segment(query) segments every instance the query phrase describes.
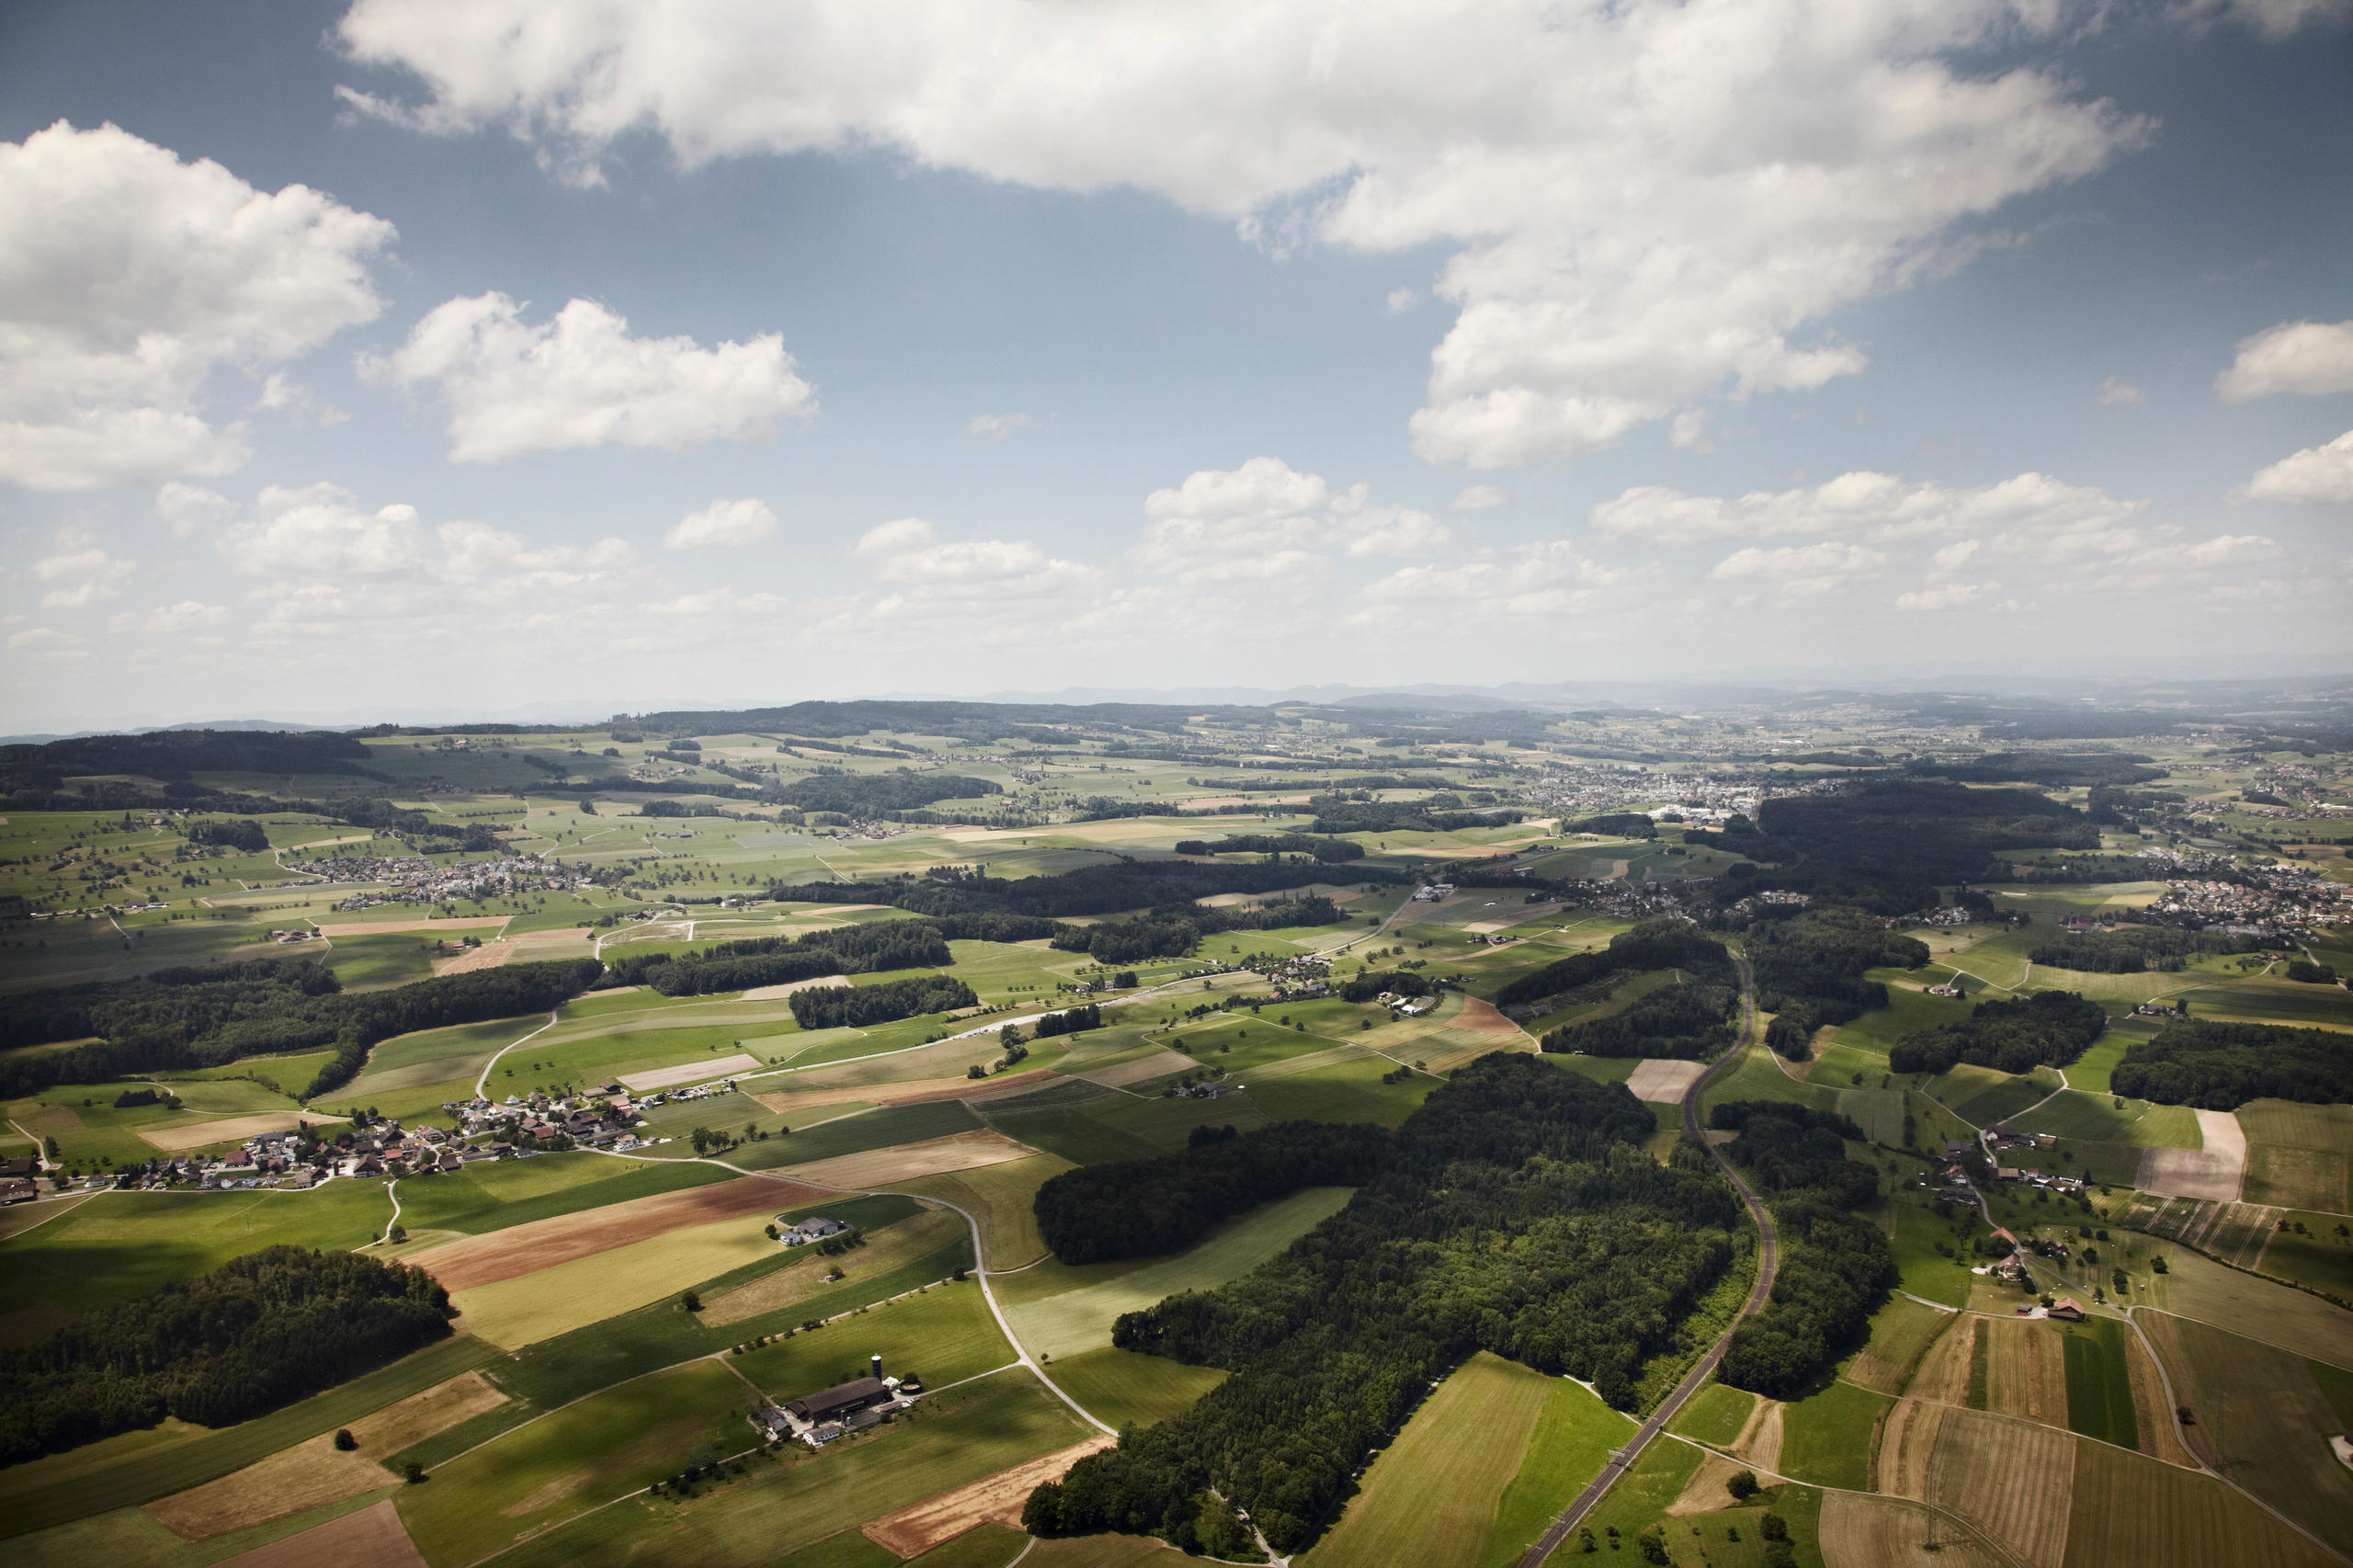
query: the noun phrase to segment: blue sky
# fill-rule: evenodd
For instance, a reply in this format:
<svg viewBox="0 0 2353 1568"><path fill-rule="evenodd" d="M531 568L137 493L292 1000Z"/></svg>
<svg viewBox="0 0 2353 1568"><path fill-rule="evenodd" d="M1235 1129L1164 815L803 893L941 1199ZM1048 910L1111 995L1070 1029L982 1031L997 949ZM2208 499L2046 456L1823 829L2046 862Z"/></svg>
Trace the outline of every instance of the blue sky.
<svg viewBox="0 0 2353 1568"><path fill-rule="evenodd" d="M2353 5L2333 0L2132 6L1778 0L1525 7L440 5L365 0L356 6L10 7L0 25L0 729L229 716L625 708L904 691L1601 677L1978 666L2228 674L2345 667L2353 580Z"/></svg>

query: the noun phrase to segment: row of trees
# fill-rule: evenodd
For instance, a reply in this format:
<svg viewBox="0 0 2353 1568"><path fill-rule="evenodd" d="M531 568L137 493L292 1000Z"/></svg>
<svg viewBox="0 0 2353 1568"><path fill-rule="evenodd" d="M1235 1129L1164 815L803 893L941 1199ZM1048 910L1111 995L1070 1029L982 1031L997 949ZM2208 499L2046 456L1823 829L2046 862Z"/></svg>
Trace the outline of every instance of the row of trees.
<svg viewBox="0 0 2353 1568"><path fill-rule="evenodd" d="M167 1415L215 1428L247 1420L355 1377L450 1334L448 1293L423 1270L349 1253L323 1253L280 1244L232 1261L213 1271L121 1305L93 1312L32 1346L0 1350L0 1464L17 1463L156 1423Z"/></svg>
<svg viewBox="0 0 2353 1568"><path fill-rule="evenodd" d="M1181 840L1173 846L1176 854L1206 856L1233 853L1278 854L1306 854L1322 862L1337 863L1363 858L1364 847L1354 842L1311 835L1287 833L1272 834L1230 835L1215 841Z"/></svg>
<svg viewBox="0 0 2353 1568"><path fill-rule="evenodd" d="M945 974L924 976L871 985L815 988L793 993L788 1004L797 1024L809 1029L847 1026L862 1027L978 1005L977 994L961 981Z"/></svg>
<svg viewBox="0 0 2353 1568"><path fill-rule="evenodd" d="M2013 1074L2028 1073L2039 1065L2064 1066L2075 1061L2108 1028L2105 1008L2075 993L2051 991L2018 999L1979 1002L1967 1020L1909 1035L1898 1040L1890 1051L1890 1066L1893 1072L1941 1074L1962 1062Z"/></svg>

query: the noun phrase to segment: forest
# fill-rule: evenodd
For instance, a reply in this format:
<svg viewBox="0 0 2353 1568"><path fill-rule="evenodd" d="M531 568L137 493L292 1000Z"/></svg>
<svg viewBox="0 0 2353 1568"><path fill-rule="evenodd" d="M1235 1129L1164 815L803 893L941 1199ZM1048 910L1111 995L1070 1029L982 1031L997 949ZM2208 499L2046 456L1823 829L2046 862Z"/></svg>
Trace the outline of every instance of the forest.
<svg viewBox="0 0 2353 1568"><path fill-rule="evenodd" d="M1215 908L1188 903L1167 904L1131 919L1108 921L1088 927L1068 927L1053 938L1052 946L1063 950L1084 951L1101 963L1132 963L1154 958L1192 954L1202 937L1227 931L1257 930L1335 924L1346 917L1327 897L1316 896L1285 901L1259 909Z"/></svg>
<svg viewBox="0 0 2353 1568"><path fill-rule="evenodd" d="M1745 942L1756 975L1759 1008L1776 1015L1767 1032L1767 1045L1786 1058L1802 1061L1810 1056L1813 1031L1887 1006L1885 984L1865 978L1867 970L1876 967L1915 968L1930 960L1929 948L1915 938L1892 935L1880 918L1854 908L1832 907L1802 911L1786 918L1759 918L1750 923Z"/></svg>
<svg viewBox="0 0 2353 1568"><path fill-rule="evenodd" d="M1938 885L1993 880L1998 871L1994 850L2025 848L2097 849L2098 833L2082 812L2031 790L1977 789L1915 781L1870 783L1840 794L1777 797L1763 803L1754 825L1735 815L1721 835L1722 848L1775 866L1769 872L1743 874L1734 866L1719 895L1730 902L1745 895L1744 889L1777 888L1810 893L1820 903L1853 904L1881 915L1896 915L1938 904Z"/></svg>
<svg viewBox="0 0 2353 1568"><path fill-rule="evenodd" d="M1168 1156L1078 1167L1060 1174L1040 1186L1032 1205L1045 1243L1064 1264L1086 1264L1175 1253L1191 1245L1218 1222L1307 1186L1360 1186L1370 1179L1390 1150L1391 1134L1379 1125L1292 1121L1277 1123L1237 1135L1233 1129L1197 1128L1188 1149Z"/></svg>
<svg viewBox="0 0 2353 1568"><path fill-rule="evenodd" d="M1300 889L1329 876L1318 864L1248 862L1139 861L1123 858L1058 874L1006 880L958 867L937 867L924 876L857 882L835 881L771 888L767 896L779 901L882 903L934 917L995 913L1050 918L1107 915L1139 908L1157 909L1222 893L1261 894ZM1352 880L1393 882L1402 875L1378 867L1352 871Z"/></svg>
<svg viewBox="0 0 2353 1568"><path fill-rule="evenodd" d="M887 812L924 807L939 801L978 798L1003 793L1000 785L982 778L939 773L901 772L870 775L819 774L797 779L772 792L774 799L803 811L837 812L856 818L871 817Z"/></svg>
<svg viewBox="0 0 2353 1568"><path fill-rule="evenodd" d="M797 1024L805 1030L845 1026L860 1027L976 1006L979 999L968 985L949 975L929 975L870 985L813 988L794 993L787 1001Z"/></svg>
<svg viewBox="0 0 2353 1568"><path fill-rule="evenodd" d="M2105 1030L2109 1022L2103 1006L2075 993L2050 991L2014 1000L1980 1001L1967 1020L1904 1036L1891 1048L1889 1061L1893 1072L1942 1074L1961 1062L2020 1074L2040 1065L2064 1066L2074 1062Z"/></svg>
<svg viewBox="0 0 2353 1568"><path fill-rule="evenodd" d="M1520 809L1450 810L1410 802L1352 802L1318 805L1318 814L1308 830L1312 833L1332 835L1406 831L1446 832L1483 826L1503 825L1523 820L1531 813Z"/></svg>
<svg viewBox="0 0 2353 1568"><path fill-rule="evenodd" d="M1620 1013L1563 1026L1545 1034L1540 1042L1542 1051L1612 1058L1709 1059L1732 1044L1735 1037L1740 994L1728 985L1685 981L1652 990Z"/></svg>
<svg viewBox="0 0 2353 1568"><path fill-rule="evenodd" d="M1877 1204L1877 1176L1870 1166L1846 1159L1844 1140L1863 1138L1862 1131L1843 1116L1782 1102L1729 1102L1712 1108L1711 1127L1739 1131L1724 1153L1764 1195L1779 1239L1779 1265L1765 1307L1736 1328L1718 1372L1724 1383L1786 1400L1819 1386L1837 1361L1868 1337L1870 1315L1885 1301L1898 1277L1890 1240L1870 1217L1854 1211Z"/></svg>
<svg viewBox="0 0 2353 1568"><path fill-rule="evenodd" d="M163 970L139 979L87 984L12 997L6 1025L9 1044L97 1034L100 1042L10 1059L0 1064L0 1096L19 1097L60 1083L99 1082L123 1074L220 1065L244 1056L335 1047L336 1053L302 1093L306 1098L337 1087L358 1073L370 1046L395 1034L545 1011L597 983L605 967L594 959L519 964L435 978L383 991L345 994L332 972L310 961L228 963Z"/></svg>
<svg viewBox="0 0 2353 1568"><path fill-rule="evenodd" d="M1707 978L1730 982L1733 973L1728 949L1691 923L1670 915L1646 919L1614 936L1605 949L1571 955L1516 979L1502 987L1494 1001L1498 1009L1522 1006L1616 975L1658 969L1683 968Z"/></svg>
<svg viewBox="0 0 2353 1568"><path fill-rule="evenodd" d="M2169 1024L2150 1040L2131 1045L2111 1074L2111 1086L2118 1095L2212 1110L2233 1110L2253 1099L2276 1098L2318 1105L2353 1101L2353 1054L2345 1050L2345 1036L2322 1029L2195 1019Z"/></svg>
<svg viewBox="0 0 2353 1568"><path fill-rule="evenodd" d="M421 1269L345 1252L322 1253L280 1244L234 1259L217 1269L121 1305L91 1312L31 1346L0 1349L0 1464L13 1464L157 1423L167 1416L214 1428L243 1422L359 1375L450 1334L448 1292Z"/></svg>
<svg viewBox="0 0 2353 1568"><path fill-rule="evenodd" d="M938 922L889 920L832 927L794 937L755 937L722 943L695 952L622 954L607 961L611 984L646 983L662 995L677 996L716 994L829 975L948 966L954 960Z"/></svg>
<svg viewBox="0 0 2353 1568"><path fill-rule="evenodd" d="M2033 948L2029 956L2033 963L2084 972L2134 973L2148 971L2180 971L2189 957L2203 953L2229 953L2256 950L2264 945L2259 938L2131 923L2101 931L2064 935Z"/></svg>
<svg viewBox="0 0 2353 1568"><path fill-rule="evenodd" d="M1404 1123L1377 1171L1341 1211L1253 1273L1215 1290L1185 1292L1117 1321L1115 1345L1234 1373L1176 1419L1123 1434L1119 1448L1081 1460L1063 1482L1040 1487L1025 1506L1024 1525L1046 1536L1114 1529L1161 1535L1179 1545L1231 1552L1230 1521L1204 1505L1209 1486L1247 1513L1279 1552L1309 1546L1328 1524L1365 1455L1390 1440L1435 1381L1479 1348L1593 1381L1614 1405L1631 1405L1641 1370L1733 1261L1738 1207L1726 1184L1696 1160L1663 1167L1640 1150L1654 1121L1621 1085L1600 1085L1524 1055L1497 1052L1462 1067Z"/></svg>

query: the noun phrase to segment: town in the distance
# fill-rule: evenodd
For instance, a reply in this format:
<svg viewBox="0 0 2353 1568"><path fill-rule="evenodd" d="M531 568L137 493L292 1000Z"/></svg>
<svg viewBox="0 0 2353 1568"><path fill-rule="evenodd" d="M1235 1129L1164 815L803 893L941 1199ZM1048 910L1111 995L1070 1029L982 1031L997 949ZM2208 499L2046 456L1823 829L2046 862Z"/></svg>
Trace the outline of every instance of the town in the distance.
<svg viewBox="0 0 2353 1568"><path fill-rule="evenodd" d="M2108 688L2090 700L1964 690L1419 688L1310 702L822 701L563 724L185 727L0 745L0 1534L11 1562L353 1567L1130 1568L1195 1557L1316 1568L1574 1562L1720 1568L2303 1568L2353 1554L2353 687L2316 680Z"/></svg>

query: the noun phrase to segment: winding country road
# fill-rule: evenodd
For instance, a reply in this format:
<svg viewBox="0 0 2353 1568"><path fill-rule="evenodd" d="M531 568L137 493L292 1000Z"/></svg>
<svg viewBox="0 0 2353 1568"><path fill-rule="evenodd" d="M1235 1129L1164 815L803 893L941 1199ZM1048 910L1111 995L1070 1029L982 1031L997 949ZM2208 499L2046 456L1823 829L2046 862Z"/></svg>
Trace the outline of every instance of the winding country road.
<svg viewBox="0 0 2353 1568"><path fill-rule="evenodd" d="M1520 1560L1518 1568L1537 1568L1576 1529L1583 1519L1714 1373L1739 1324L1759 1310L1769 1294L1778 1269L1778 1234L1768 1210L1718 1149L1706 1142L1699 1112L1699 1096L1709 1082L1758 1043L1753 972L1745 957L1734 956L1742 978L1743 1028L1741 1049L1727 1053L1690 1085L1682 1102L1686 1139L1707 1151L1741 1198L1760 1233L1762 1243L1756 1280L1735 1319L1629 1440L1612 1455L1597 1477L1586 1487Z"/></svg>

